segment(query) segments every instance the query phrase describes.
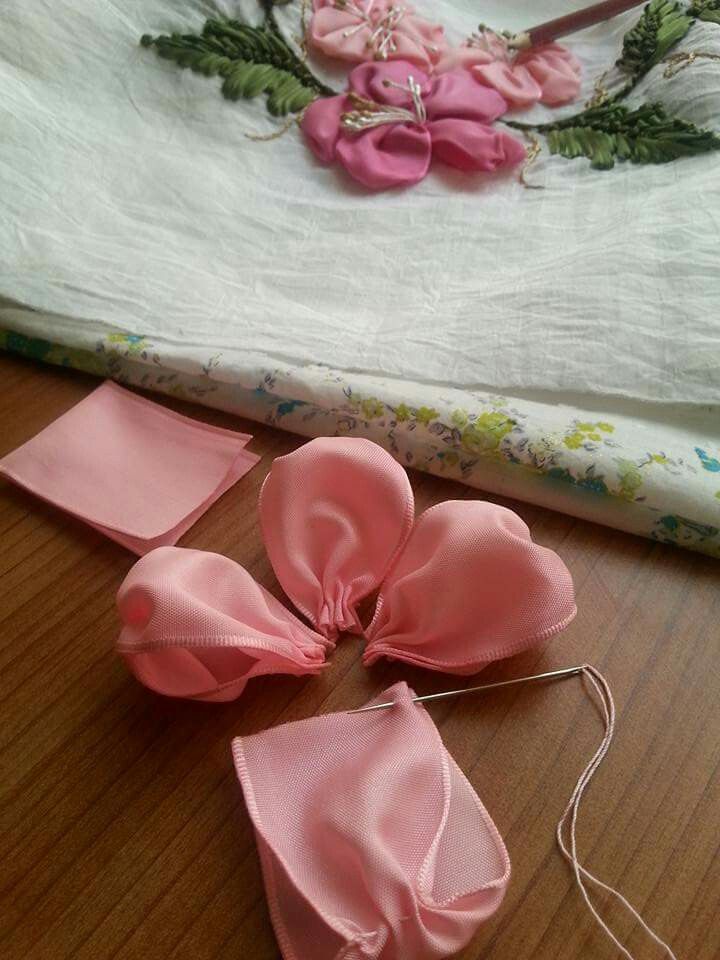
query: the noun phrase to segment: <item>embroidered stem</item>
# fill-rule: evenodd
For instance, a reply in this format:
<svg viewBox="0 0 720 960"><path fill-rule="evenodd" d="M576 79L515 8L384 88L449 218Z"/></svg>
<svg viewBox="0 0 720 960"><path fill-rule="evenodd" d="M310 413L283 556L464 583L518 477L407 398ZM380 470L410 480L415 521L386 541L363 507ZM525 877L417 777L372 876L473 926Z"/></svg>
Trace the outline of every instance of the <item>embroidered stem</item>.
<svg viewBox="0 0 720 960"><path fill-rule="evenodd" d="M526 177L529 170L541 152L542 146L538 138L531 133L526 132L524 135L529 142L527 149L527 156L519 174L519 182L527 189L545 189L541 184L529 184Z"/></svg>
<svg viewBox="0 0 720 960"><path fill-rule="evenodd" d="M663 74L665 78L670 79L680 72L693 64L696 60L701 59L720 61L720 55L693 51L694 52L680 52L665 58L662 62L667 64Z"/></svg>

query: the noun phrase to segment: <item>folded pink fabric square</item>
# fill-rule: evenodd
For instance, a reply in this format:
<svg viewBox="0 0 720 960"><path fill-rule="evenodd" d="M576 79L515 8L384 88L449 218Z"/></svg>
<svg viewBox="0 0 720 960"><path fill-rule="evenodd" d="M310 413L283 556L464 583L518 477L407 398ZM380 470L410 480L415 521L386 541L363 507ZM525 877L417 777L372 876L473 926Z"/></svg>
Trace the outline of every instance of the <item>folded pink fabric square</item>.
<svg viewBox="0 0 720 960"><path fill-rule="evenodd" d="M441 960L457 953L470 941L480 925L498 909L509 883L510 863L503 841L483 804L446 749L428 712L411 702L413 691L403 682L380 694L383 701L396 700L394 709L360 714L335 713L285 725L233 741L234 759L256 835L272 920L284 960Z"/></svg>
<svg viewBox="0 0 720 960"><path fill-rule="evenodd" d="M0 474L45 500L69 512L141 556L155 547L174 544L223 493L256 464L260 457L244 449L252 436L205 424L175 413L108 381L26 443L0 460Z"/></svg>

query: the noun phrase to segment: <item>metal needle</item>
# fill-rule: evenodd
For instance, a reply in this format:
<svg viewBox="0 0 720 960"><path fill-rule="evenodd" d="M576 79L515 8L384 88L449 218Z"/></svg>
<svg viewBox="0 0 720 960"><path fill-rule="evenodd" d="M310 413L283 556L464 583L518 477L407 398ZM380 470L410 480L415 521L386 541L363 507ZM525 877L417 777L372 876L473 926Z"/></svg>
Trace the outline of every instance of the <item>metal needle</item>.
<svg viewBox="0 0 720 960"><path fill-rule="evenodd" d="M585 671L583 665L515 679L491 683L477 686L411 698L413 703L421 703L458 696L469 693L474 693L527 682L546 680L576 675ZM390 708L396 705L397 701L391 701L347 711L349 713L358 713L367 712Z"/></svg>

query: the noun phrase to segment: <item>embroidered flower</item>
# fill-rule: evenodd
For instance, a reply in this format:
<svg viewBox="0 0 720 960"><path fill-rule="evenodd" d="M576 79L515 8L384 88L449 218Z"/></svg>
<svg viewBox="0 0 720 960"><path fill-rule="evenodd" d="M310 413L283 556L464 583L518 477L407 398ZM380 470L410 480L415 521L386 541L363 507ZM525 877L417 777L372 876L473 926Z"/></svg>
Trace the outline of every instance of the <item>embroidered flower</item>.
<svg viewBox="0 0 720 960"><path fill-rule="evenodd" d="M572 101L577 97L580 89L581 66L579 62L569 50L555 43L547 44L516 53L509 48L504 38L490 31L484 31L471 37L460 47L447 51L436 65L436 72L442 73L460 68L468 70L482 85L496 89L513 108L527 108L538 102L552 107Z"/></svg>
<svg viewBox="0 0 720 960"><path fill-rule="evenodd" d="M317 49L329 56L356 63L371 60L389 60L402 59L428 70L440 58L447 48L443 28L432 24L417 16L411 6L398 4L390 0L314 0L314 12L309 30L310 40Z"/></svg>
<svg viewBox="0 0 720 960"><path fill-rule="evenodd" d="M432 156L462 170L490 172L514 166L526 158L525 146L508 134L489 125L506 111L507 104L496 91L479 87L465 71L454 71L432 79L409 62L395 61L387 64L363 63L351 72L347 94L315 100L305 111L302 127L312 150L324 162L339 161L354 178L373 190L418 183L427 174Z"/></svg>

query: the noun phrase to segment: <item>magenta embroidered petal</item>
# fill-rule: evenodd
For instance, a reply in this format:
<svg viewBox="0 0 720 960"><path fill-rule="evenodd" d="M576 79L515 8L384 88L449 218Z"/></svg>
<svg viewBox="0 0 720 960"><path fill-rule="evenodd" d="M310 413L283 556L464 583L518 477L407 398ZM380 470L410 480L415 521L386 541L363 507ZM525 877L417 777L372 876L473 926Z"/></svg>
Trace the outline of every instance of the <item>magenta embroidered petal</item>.
<svg viewBox="0 0 720 960"><path fill-rule="evenodd" d="M428 129L432 139L433 156L452 166L467 172L493 172L519 165L526 157L526 149L518 140L501 130L464 119L444 118L428 124Z"/></svg>
<svg viewBox="0 0 720 960"><path fill-rule="evenodd" d="M409 92L391 85L396 84L406 88L410 75L420 86L423 96L431 90L430 80L426 73L406 61L397 61L383 63L365 63L358 66L349 74L349 88L361 96L379 103L405 108L412 101Z"/></svg>
<svg viewBox="0 0 720 960"><path fill-rule="evenodd" d="M432 151L430 134L427 130L418 126L398 124L377 127L358 135L343 135L336 146L337 157L352 177L373 190L381 190L393 187L413 185L423 179L428 172Z"/></svg>
<svg viewBox="0 0 720 960"><path fill-rule="evenodd" d="M335 159L337 142L341 131L340 122L342 114L346 108L347 99L344 94L336 97L321 98L314 101L306 108L301 126L311 149L322 162L329 163Z"/></svg>
<svg viewBox="0 0 720 960"><path fill-rule="evenodd" d="M424 100L428 121L437 120L448 117L462 118L483 123L490 123L504 114L507 110L507 103L496 90L480 86L467 71L457 70L435 78L431 92Z"/></svg>

